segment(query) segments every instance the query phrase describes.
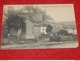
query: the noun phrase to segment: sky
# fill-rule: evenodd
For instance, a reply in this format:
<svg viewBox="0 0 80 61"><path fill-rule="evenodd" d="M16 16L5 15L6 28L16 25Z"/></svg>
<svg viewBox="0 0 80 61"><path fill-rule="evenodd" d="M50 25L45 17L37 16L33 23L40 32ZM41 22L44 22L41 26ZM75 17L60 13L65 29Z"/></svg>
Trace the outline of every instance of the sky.
<svg viewBox="0 0 80 61"><path fill-rule="evenodd" d="M40 8L45 11L46 9L46 13L51 16L54 20L55 22L64 21L75 21L75 17L74 6L73 4L33 4L34 6L38 6ZM13 8L17 10L23 7L24 6L26 5L5 5L4 7L4 11L7 11L9 6L15 7ZM52 22L54 21L52 20L51 20Z"/></svg>

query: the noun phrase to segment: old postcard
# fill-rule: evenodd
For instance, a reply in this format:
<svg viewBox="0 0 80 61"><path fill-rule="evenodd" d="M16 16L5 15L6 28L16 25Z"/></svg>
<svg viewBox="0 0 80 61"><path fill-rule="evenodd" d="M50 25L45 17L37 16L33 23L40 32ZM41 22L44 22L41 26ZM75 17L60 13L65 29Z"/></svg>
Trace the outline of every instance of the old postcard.
<svg viewBox="0 0 80 61"><path fill-rule="evenodd" d="M2 28L2 40L1 49L33 49L38 48L36 49L45 48L77 48L78 46L78 41L76 29L76 22L75 18L74 5L72 4L27 4L25 5L4 5L3 9L3 13Z"/></svg>

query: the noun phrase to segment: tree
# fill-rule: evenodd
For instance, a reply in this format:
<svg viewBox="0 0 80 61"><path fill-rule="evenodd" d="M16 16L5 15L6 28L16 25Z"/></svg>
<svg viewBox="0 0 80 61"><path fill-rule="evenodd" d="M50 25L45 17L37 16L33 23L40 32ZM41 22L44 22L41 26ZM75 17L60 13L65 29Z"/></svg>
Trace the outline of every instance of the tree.
<svg viewBox="0 0 80 61"><path fill-rule="evenodd" d="M7 27L9 34L10 32L10 30L15 29L13 30L23 29L24 31L25 27L25 23L24 18L17 15L10 15L7 20Z"/></svg>
<svg viewBox="0 0 80 61"><path fill-rule="evenodd" d="M3 38L7 38L8 32L6 24L3 24L2 29L3 30L2 33L3 35L2 36Z"/></svg>
<svg viewBox="0 0 80 61"><path fill-rule="evenodd" d="M51 16L46 14L46 10L42 10L41 8L38 7L38 6L35 7L31 5L29 6L24 7L24 10L28 11L29 14L30 12L34 14L36 13L36 14L42 14L42 19L43 21L49 19L49 20L53 20L53 18ZM32 11L32 12L31 11Z"/></svg>
<svg viewBox="0 0 80 61"><path fill-rule="evenodd" d="M47 34L48 33L52 31L53 27L50 25L48 25L46 29Z"/></svg>

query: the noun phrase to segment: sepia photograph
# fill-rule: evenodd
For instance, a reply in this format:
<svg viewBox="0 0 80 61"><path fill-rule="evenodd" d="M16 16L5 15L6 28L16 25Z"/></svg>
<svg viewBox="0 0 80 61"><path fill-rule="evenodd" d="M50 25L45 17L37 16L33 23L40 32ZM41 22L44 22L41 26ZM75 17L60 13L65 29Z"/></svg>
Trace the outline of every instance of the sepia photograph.
<svg viewBox="0 0 80 61"><path fill-rule="evenodd" d="M20 5L5 5L3 6L3 10L2 27L2 34L1 45L1 49L41 49L45 48L43 49L54 48L77 48L78 46L77 30L76 25L75 13L74 9L74 5L72 4L24 4Z"/></svg>

